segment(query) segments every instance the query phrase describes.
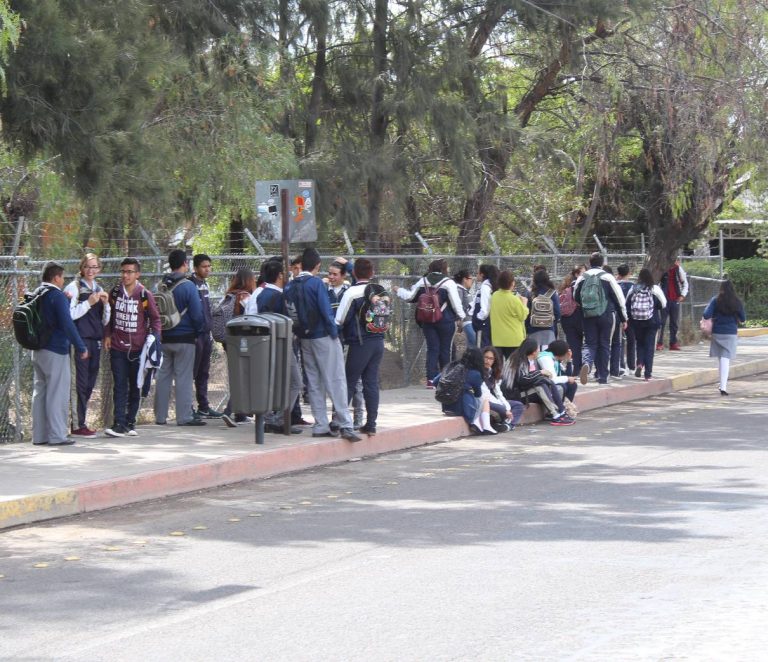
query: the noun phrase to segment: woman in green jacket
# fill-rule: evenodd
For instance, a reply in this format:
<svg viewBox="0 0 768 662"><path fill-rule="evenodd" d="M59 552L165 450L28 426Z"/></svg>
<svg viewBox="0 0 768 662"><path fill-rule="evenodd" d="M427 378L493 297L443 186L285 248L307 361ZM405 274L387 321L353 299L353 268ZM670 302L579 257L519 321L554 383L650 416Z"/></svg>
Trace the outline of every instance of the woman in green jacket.
<svg viewBox="0 0 768 662"><path fill-rule="evenodd" d="M498 349L506 359L522 344L526 336L525 321L528 316L527 299L514 292L515 281L514 277L510 271L504 271L499 275L498 288L492 295L490 308L491 330L491 337L492 345Z"/></svg>

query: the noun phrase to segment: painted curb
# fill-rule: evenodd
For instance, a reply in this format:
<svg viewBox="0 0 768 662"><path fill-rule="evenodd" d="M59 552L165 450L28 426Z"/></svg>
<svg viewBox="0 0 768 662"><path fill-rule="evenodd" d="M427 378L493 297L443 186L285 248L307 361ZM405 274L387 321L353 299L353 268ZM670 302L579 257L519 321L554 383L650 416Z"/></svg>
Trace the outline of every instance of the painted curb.
<svg viewBox="0 0 768 662"><path fill-rule="evenodd" d="M375 436L353 444L341 439L328 439L268 450L261 450L230 458L226 458L112 479L90 482L67 489L47 491L0 503L0 529L7 528L212 488L249 480L264 478L458 438L470 434L467 425L460 417L444 417L428 423L382 431ZM718 382L717 369L703 369L669 378L635 383L624 382L619 386L578 392L576 402L581 412ZM768 358L732 365L731 378L745 377L768 371ZM524 414L523 423L529 424L542 420L541 408L532 404Z"/></svg>

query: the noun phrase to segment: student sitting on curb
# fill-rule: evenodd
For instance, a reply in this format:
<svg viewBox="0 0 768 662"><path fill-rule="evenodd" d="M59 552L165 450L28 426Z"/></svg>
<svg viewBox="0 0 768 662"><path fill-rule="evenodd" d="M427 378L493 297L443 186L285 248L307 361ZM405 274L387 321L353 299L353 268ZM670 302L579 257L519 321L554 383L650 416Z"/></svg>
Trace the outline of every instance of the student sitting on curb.
<svg viewBox="0 0 768 662"><path fill-rule="evenodd" d="M578 385L578 379L574 374L572 358L572 351L564 340L559 339L550 343L546 351L540 351L538 355L538 362L542 369L542 373L550 377L562 396L566 412L573 418L577 412L574 401Z"/></svg>
<svg viewBox="0 0 768 662"><path fill-rule="evenodd" d="M468 347L461 359L457 362L449 365L445 372L448 374L450 367L461 363L464 367L464 378L461 393L454 402L446 403L442 405L443 412L449 415L462 416L467 423L472 434L479 435L493 435L498 433L491 425L490 412L490 401L488 395L483 393L483 353L477 347ZM435 376L435 384L439 394L440 388L439 383L442 373Z"/></svg>
<svg viewBox="0 0 768 662"><path fill-rule="evenodd" d="M549 377L544 374L538 361L539 349L537 340L527 338L513 356L509 364L505 367L504 381L508 390L511 385L511 391L507 391L507 395L515 399L521 399L524 403L539 402L545 409L544 420L556 426L572 425L575 421L566 413L560 391Z"/></svg>
<svg viewBox="0 0 768 662"><path fill-rule="evenodd" d="M505 398L501 390L503 359L498 350L492 346L487 346L482 350L484 363L483 380L483 391L488 397L490 409L493 418L498 418L499 422L492 421L492 426L499 432L506 432L514 429L523 415L525 407L522 402Z"/></svg>

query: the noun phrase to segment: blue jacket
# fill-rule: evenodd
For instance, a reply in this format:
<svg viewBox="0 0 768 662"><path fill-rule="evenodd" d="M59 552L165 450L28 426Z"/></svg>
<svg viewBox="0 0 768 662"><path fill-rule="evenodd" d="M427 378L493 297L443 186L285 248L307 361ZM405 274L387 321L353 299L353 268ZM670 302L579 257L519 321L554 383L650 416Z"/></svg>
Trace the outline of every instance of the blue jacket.
<svg viewBox="0 0 768 662"><path fill-rule="evenodd" d="M301 339L317 339L328 336L338 339L338 329L332 313L326 286L321 279L307 272L301 272L299 276L290 282L284 290L286 297L290 296L293 290L298 287L304 287L303 300L307 305L306 315L309 322L309 333Z"/></svg>
<svg viewBox="0 0 768 662"><path fill-rule="evenodd" d="M43 317L53 330L51 338L44 349L62 355L69 355L70 343L74 345L78 353L82 354L87 349L71 317L70 310L70 302L60 289L54 285L48 284L49 292L43 297L41 309Z"/></svg>
<svg viewBox="0 0 768 662"><path fill-rule="evenodd" d="M180 323L172 329L162 332L162 341L170 343L194 343L196 338L204 332L204 320L201 301L196 285L186 278L185 274L178 272L173 272L163 277L162 282L170 287L179 281L183 281L178 284L173 291L173 296L177 308L182 315Z"/></svg>
<svg viewBox="0 0 768 662"><path fill-rule="evenodd" d="M369 281L363 280L347 289L336 312L336 322L341 328L343 341L347 344L360 344L367 341L384 341L384 335L380 333L372 333L367 330L365 323L360 321L360 312L365 302L364 292Z"/></svg>
<svg viewBox="0 0 768 662"><path fill-rule="evenodd" d="M203 316L203 333L206 334L212 330L212 313L210 303L210 292L209 287L206 281L198 278L196 274L192 273L188 278L197 288L201 302L201 308Z"/></svg>
<svg viewBox="0 0 768 662"><path fill-rule="evenodd" d="M256 300L259 313L275 313L287 315L284 297L282 292L266 285L258 296Z"/></svg>
<svg viewBox="0 0 768 662"><path fill-rule="evenodd" d="M703 313L703 318L713 320L712 334L723 334L736 335L738 331L738 322L744 323L747 320L743 304L740 305L740 309L737 314L721 315L717 309L717 297L713 297L708 304Z"/></svg>

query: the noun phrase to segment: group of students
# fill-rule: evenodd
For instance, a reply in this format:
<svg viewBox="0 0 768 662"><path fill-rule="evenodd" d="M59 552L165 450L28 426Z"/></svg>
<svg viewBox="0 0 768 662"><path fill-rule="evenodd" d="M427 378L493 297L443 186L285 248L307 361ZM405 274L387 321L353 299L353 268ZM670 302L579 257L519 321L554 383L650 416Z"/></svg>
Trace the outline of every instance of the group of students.
<svg viewBox="0 0 768 662"><path fill-rule="evenodd" d="M389 294L375 282L372 261L360 257L353 263L338 257L329 266L327 281L318 277L322 260L315 248L308 248L290 264L291 278L279 257L266 259L257 275L248 268L237 270L222 301L212 310L208 282L212 260L205 254L194 255L191 275L185 251L175 250L168 255L169 271L153 293L140 283L141 267L135 257L121 260L119 283L107 291L97 281L102 262L90 252L81 260L78 277L65 286L64 268L52 261L44 266L42 312L53 332L46 346L32 353L34 380L32 416L34 445L66 445L97 433L87 426L87 407L98 378L102 348L108 351L113 381L114 421L104 432L111 437L137 436L136 421L142 397L147 396L152 373L157 372L154 411L156 425L166 425L173 385L176 393L176 424L183 426L206 426L206 418L221 418L230 427L250 420L246 412L216 411L207 400L210 365L215 340L226 342L214 329L237 315L273 311L293 318L295 339L291 368L291 433L298 434L306 423L301 414L300 395L305 390L313 416L312 435L360 441L357 431L375 435L379 404L379 374L390 310ZM641 269L634 284L628 280L629 269L622 264L616 280L598 252L590 256L588 268L576 267L557 289L544 268L535 268L530 289L518 294L514 276L491 265L480 265L474 299L470 294L474 278L466 269L449 278L447 260L435 260L412 288L392 288L398 298L416 304L416 318L425 336L427 387L446 386L455 332L465 333L468 347L460 361L462 381L460 396L442 406L446 413L463 416L477 434L493 434L515 427L527 402L539 401L552 425L572 425L577 411L573 403L578 381L586 385L593 366L598 384L620 376L625 367L647 380L652 378L654 351L660 348L664 318L670 319L670 349L678 349L679 305L687 292L685 274L677 261L656 286L649 269ZM721 394L727 395L729 363L735 354L737 326L745 321L744 307L727 279L702 316L714 320L710 355L718 359ZM75 347L77 408L74 422L69 425L70 345ZM267 416L266 431L283 432L282 411ZM328 417L327 398L333 403L332 416ZM566 339L558 339L560 326Z"/></svg>

